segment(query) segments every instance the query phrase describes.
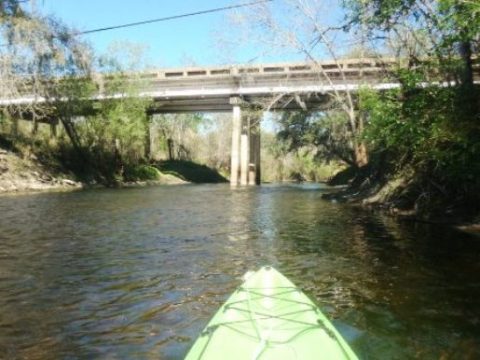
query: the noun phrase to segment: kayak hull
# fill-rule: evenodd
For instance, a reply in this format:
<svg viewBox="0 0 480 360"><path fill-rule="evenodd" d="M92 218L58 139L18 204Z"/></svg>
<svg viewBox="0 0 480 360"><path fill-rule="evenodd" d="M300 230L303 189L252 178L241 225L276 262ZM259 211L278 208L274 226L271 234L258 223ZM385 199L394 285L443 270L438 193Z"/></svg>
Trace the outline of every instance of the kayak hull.
<svg viewBox="0 0 480 360"><path fill-rule="evenodd" d="M206 360L229 359L257 359L266 360L301 359L305 360L312 359L357 359L356 355L330 322L304 293L284 276L272 267L264 267L249 276L246 280L230 297L214 316L200 335L187 355L186 360L202 359Z"/></svg>

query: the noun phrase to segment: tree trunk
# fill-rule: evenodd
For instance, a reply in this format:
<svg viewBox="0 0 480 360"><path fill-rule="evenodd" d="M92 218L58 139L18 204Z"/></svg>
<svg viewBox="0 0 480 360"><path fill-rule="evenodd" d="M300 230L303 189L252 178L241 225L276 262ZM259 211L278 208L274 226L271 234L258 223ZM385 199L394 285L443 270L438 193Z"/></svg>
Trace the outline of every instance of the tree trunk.
<svg viewBox="0 0 480 360"><path fill-rule="evenodd" d="M115 168L115 172L118 173L123 178L124 170L121 147L121 142L119 139L115 139L114 142L114 152Z"/></svg>
<svg viewBox="0 0 480 360"><path fill-rule="evenodd" d="M474 84L473 73L472 50L470 41L462 41L460 44L460 54L463 62L462 81L462 85L469 88L473 87Z"/></svg>
<svg viewBox="0 0 480 360"><path fill-rule="evenodd" d="M38 122L35 116L34 116L32 120L32 124L31 133L33 136L37 135L38 131Z"/></svg>
<svg viewBox="0 0 480 360"><path fill-rule="evenodd" d="M174 160L174 143L172 139L170 138L168 138L167 141L168 153L169 159L170 161Z"/></svg>
<svg viewBox="0 0 480 360"><path fill-rule="evenodd" d="M145 137L144 152L144 156L147 161L151 161L150 160L152 156L152 150L151 146L152 142L151 137L151 130L150 125L151 125L149 117L148 118L148 114L146 118L145 131Z"/></svg>
<svg viewBox="0 0 480 360"><path fill-rule="evenodd" d="M367 148L364 142L358 140L358 137L363 133L364 127L364 121L361 115L355 110L351 109L348 113L349 117L353 140L354 161L357 167L360 168L368 164L368 155Z"/></svg>
<svg viewBox="0 0 480 360"><path fill-rule="evenodd" d="M81 152L80 140L73 123L72 122L69 118L66 118L62 117L60 119L67 135L69 138L73 146L77 151Z"/></svg>
<svg viewBox="0 0 480 360"><path fill-rule="evenodd" d="M461 80L461 85L463 89L462 94L462 100L464 104L462 107L467 114L472 117L479 112L479 105L477 96L477 92L474 83L474 79L472 53L472 46L470 41L465 40L460 43L460 53L463 63L462 73Z"/></svg>
<svg viewBox="0 0 480 360"><path fill-rule="evenodd" d="M357 142L359 143L355 143L355 150L354 148L356 166L360 168L368 164L368 154L367 149L365 143L361 142Z"/></svg>
<svg viewBox="0 0 480 360"><path fill-rule="evenodd" d="M15 137L17 137L19 134L19 121L17 117L13 117L11 120L11 134Z"/></svg>

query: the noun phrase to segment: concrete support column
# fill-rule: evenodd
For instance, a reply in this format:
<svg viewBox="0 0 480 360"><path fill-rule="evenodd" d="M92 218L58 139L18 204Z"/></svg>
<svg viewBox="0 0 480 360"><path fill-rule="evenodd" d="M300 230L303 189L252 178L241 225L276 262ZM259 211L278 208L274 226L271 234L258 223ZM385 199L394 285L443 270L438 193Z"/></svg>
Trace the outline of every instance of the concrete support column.
<svg viewBox="0 0 480 360"><path fill-rule="evenodd" d="M242 121L242 129L240 143L240 184L244 186L248 184L248 180L250 157L250 117L245 117Z"/></svg>
<svg viewBox="0 0 480 360"><path fill-rule="evenodd" d="M231 97L230 102L233 107L232 130L231 168L230 180L231 186L243 185L241 186L260 184L260 119L250 113L246 116L242 116L241 105L242 100L238 97Z"/></svg>
<svg viewBox="0 0 480 360"><path fill-rule="evenodd" d="M249 176L249 185L260 185L261 180L260 165L260 118L251 118L250 123L250 153Z"/></svg>
<svg viewBox="0 0 480 360"><path fill-rule="evenodd" d="M261 134L260 121L259 119L255 141L255 160L254 160L256 172L255 170L255 184L257 185L261 185Z"/></svg>
<svg viewBox="0 0 480 360"><path fill-rule="evenodd" d="M231 165L230 182L232 186L237 186L239 178L240 154L240 137L242 125L241 116L241 110L238 98L233 98L230 100L233 106L232 127L232 136L231 159Z"/></svg>
<svg viewBox="0 0 480 360"><path fill-rule="evenodd" d="M260 166L261 160L261 130L260 126L261 122L261 118L257 117L254 122L252 126L252 141L253 147L251 156L252 164L253 169L254 167L254 172L251 180L254 185L260 185L261 181L261 164Z"/></svg>
<svg viewBox="0 0 480 360"><path fill-rule="evenodd" d="M249 141L250 151L249 155L248 176L248 185L255 185L255 179L256 169L255 165L256 145L256 119L250 116L249 123Z"/></svg>
<svg viewBox="0 0 480 360"><path fill-rule="evenodd" d="M255 158L256 147L255 149L256 144L255 142L256 134L252 132L250 134L250 156L248 170L248 185L255 185L256 172L255 161L254 156Z"/></svg>

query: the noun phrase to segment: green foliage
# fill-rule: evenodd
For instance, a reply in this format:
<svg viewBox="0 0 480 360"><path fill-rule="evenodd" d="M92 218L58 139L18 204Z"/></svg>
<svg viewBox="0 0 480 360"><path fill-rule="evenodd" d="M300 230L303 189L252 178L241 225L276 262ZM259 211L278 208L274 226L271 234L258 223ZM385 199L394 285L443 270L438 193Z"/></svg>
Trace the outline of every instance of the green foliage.
<svg viewBox="0 0 480 360"><path fill-rule="evenodd" d="M480 8L480 3L475 0L429 0L425 1L421 0L344 0L343 3L346 9L350 11L349 15L349 19L351 23L363 24L373 29L382 29L387 30L391 29L406 19L413 22L418 21L422 18L434 19L434 23L438 30L444 30L448 29L451 36L455 36L457 32L463 29L468 29L468 37L471 38L478 33Z"/></svg>
<svg viewBox="0 0 480 360"><path fill-rule="evenodd" d="M147 120L146 113L148 102L140 98L131 97L117 100L109 100L102 102L96 115L86 117L83 122L78 123L77 127L84 146L90 150L96 149L97 150L113 152L117 151L124 161L136 161L143 157L145 142L146 124Z"/></svg>
<svg viewBox="0 0 480 360"><path fill-rule="evenodd" d="M293 150L312 145L316 148L317 157L325 161L336 160L340 160L349 164L354 164L354 152L351 139L353 135L347 119L345 113L339 111L317 112L311 113L299 111L283 114L279 121L281 128L278 134L278 138L289 143L289 150Z"/></svg>
<svg viewBox="0 0 480 360"><path fill-rule="evenodd" d="M292 147L290 140L282 138L283 134L279 137L272 133L266 132L262 132L262 148L261 165L262 181L268 182L289 181L293 180L298 181L325 181L332 177L334 173L344 166L337 161L330 161L323 157L317 147L308 142L304 139L303 144L296 147Z"/></svg>
<svg viewBox="0 0 480 360"><path fill-rule="evenodd" d="M118 182L124 178L130 180L142 179L142 176L149 176L144 170L136 169L144 159L148 121L147 110L151 105L152 100L139 96L139 89L143 84L142 80L132 74L125 74L121 66L115 59L103 57L99 60L99 70L103 72L114 71L104 77L102 91L105 98L100 101L92 103L89 99L92 94L97 91L96 84L93 80L78 81L78 84L72 84L71 88L83 91L84 96L75 96L76 101L70 102L77 106L71 113L85 115L73 121L83 159L101 181L107 182Z"/></svg>
<svg viewBox="0 0 480 360"><path fill-rule="evenodd" d="M351 11L350 16L350 21L354 23L364 23L366 19L373 26L387 26L403 15L405 11L409 9L416 0L372 0L368 1L358 0L343 0L343 3L346 8Z"/></svg>
<svg viewBox="0 0 480 360"><path fill-rule="evenodd" d="M448 45L457 41L474 41L480 32L480 2L473 0L438 0L438 26L445 30L449 31L449 36L445 36L445 45Z"/></svg>
<svg viewBox="0 0 480 360"><path fill-rule="evenodd" d="M18 98L27 92L48 100L28 106L12 107L4 111L18 117L19 113L25 114L30 118L42 120L51 119L60 120L63 130L56 140L39 133L45 126L38 122L27 132L33 142L43 140L45 148L34 147L37 152L55 160L85 182L97 182L114 185L124 180L156 179L159 171L145 165L146 161L148 126L147 112L152 106L152 101L138 95L145 82L139 73L145 69L140 46L133 44L117 44L110 48L107 56L94 57L87 45L68 28L53 18L41 16L18 0L0 1L0 37L4 45L0 47L0 55L2 62L0 69L0 98ZM158 125L163 142L170 138L175 150L175 158L190 159L197 149L195 136L202 131L201 126L205 119L199 114L163 117ZM1 117L0 124L2 131L15 133L17 143L26 132L5 121ZM91 99L100 93L103 98L98 102Z"/></svg>
<svg viewBox="0 0 480 360"><path fill-rule="evenodd" d="M327 161L321 157L315 147L309 147L305 146L293 152L293 160L291 165L289 168L288 178L296 180L311 181L325 181L331 178L339 169L343 168L343 165L339 164L338 161Z"/></svg>
<svg viewBox="0 0 480 360"><path fill-rule="evenodd" d="M366 31L371 39L385 38L401 66L392 76L401 83L401 88L379 92L367 89L360 90L358 105L365 119L369 119L363 135L375 160L370 166L372 173L382 173L392 178L407 171L412 182L407 192L417 197L416 203L426 200L433 201L443 199L448 203L456 201L478 205L480 188L480 101L479 88L474 85L475 71L475 55L480 51L480 2L475 0L345 0L348 11L348 24Z"/></svg>
<svg viewBox="0 0 480 360"><path fill-rule="evenodd" d="M152 181L160 179L160 173L158 169L153 166L147 165L134 165L126 167L124 175L125 180L130 181Z"/></svg>
<svg viewBox="0 0 480 360"><path fill-rule="evenodd" d="M431 180L447 185L459 186L460 190L477 186L480 175L480 165L478 161L480 157L480 126L473 113L464 110L465 104L458 99L459 88L445 88L432 86L426 89L392 90L382 93L364 89L360 94L360 108L367 114L369 122L364 135L373 151L382 152L388 156L390 162L395 164L397 170L407 165L411 165L420 174L428 174Z"/></svg>
<svg viewBox="0 0 480 360"><path fill-rule="evenodd" d="M196 142L199 138L199 134L203 125L209 121L201 114L194 113L192 114L187 113L183 114L164 114L155 116L153 122L153 131L158 139L158 144L156 148L157 152L162 153L157 155L163 155L167 158L172 157L170 160L176 159L183 160L192 160L193 153L198 150Z"/></svg>
<svg viewBox="0 0 480 360"><path fill-rule="evenodd" d="M436 60L436 72L445 80L454 79L471 86L473 82L473 55L480 50L480 2L476 0L373 0L369 1L359 0L346 0L344 3L348 13L348 27L355 26L363 30L368 29L370 38L376 39L381 38L396 42L396 54L407 60L410 66L420 65L425 71L429 61Z"/></svg>

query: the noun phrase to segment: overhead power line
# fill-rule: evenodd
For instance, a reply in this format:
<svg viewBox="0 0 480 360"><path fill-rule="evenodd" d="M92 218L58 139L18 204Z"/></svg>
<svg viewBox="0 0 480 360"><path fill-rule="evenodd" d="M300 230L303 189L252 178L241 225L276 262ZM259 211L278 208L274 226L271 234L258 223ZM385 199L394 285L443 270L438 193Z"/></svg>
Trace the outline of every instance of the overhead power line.
<svg viewBox="0 0 480 360"><path fill-rule="evenodd" d="M153 23L166 21L183 18L212 13L225 11L240 8L252 6L270 2L275 0L262 0L246 3L211 9L189 13L148 20L118 25L94 29L83 31L74 32L73 35L77 36L82 35L106 31L118 29L143 25ZM0 48L9 46L9 44L0 44ZM23 0L22 2L26 2L29 0Z"/></svg>
<svg viewBox="0 0 480 360"><path fill-rule="evenodd" d="M73 35L82 35L100 32L118 29L137 26L159 22L167 21L177 19L212 13L225 11L240 8L252 6L264 3L271 2L275 0L261 0L252 2L240 4L217 8L206 10L183 14L153 19L111 26L100 28L77 32Z"/></svg>

